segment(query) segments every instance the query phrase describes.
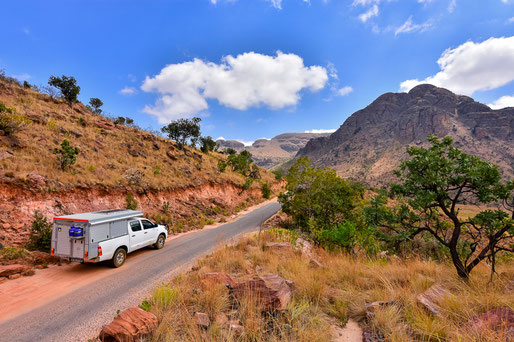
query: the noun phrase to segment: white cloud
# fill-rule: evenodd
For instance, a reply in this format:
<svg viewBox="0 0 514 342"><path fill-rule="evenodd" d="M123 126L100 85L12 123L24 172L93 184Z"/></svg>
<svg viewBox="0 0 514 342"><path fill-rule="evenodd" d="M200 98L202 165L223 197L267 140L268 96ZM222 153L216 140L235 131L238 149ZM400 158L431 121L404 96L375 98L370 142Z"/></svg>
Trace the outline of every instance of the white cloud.
<svg viewBox="0 0 514 342"><path fill-rule="evenodd" d="M276 8L277 9L282 9L281 5L282 1L283 0L266 0L269 1L272 5L272 6Z"/></svg>
<svg viewBox="0 0 514 342"><path fill-rule="evenodd" d="M514 17L512 17L508 19L507 22L510 23L514 23Z"/></svg>
<svg viewBox="0 0 514 342"><path fill-rule="evenodd" d="M354 0L352 4L354 6L359 6L357 5L363 6L367 6L371 4L376 4L380 3L381 0Z"/></svg>
<svg viewBox="0 0 514 342"><path fill-rule="evenodd" d="M30 79L31 77L32 76L27 73L23 73L18 75L13 75L13 77L21 81L25 81Z"/></svg>
<svg viewBox="0 0 514 342"><path fill-rule="evenodd" d="M304 66L303 59L295 54L286 54L278 51L276 56L270 56L252 52L242 54L235 57L230 55L223 58L220 64L195 59L189 62L168 65L162 69L160 73L153 77L147 77L140 88L146 92L156 92L160 94L154 106L145 106L144 112L156 116L161 124L180 117L190 117L201 111L208 109L207 99L215 99L223 106L243 110L257 106L266 106L272 109L277 109L296 105L301 99L301 91L306 88L315 93L325 87L328 79L327 70L320 66Z"/></svg>
<svg viewBox="0 0 514 342"><path fill-rule="evenodd" d="M303 132L306 133L315 133L319 134L326 133L332 133L336 131L336 129L315 129L311 130L307 130Z"/></svg>
<svg viewBox="0 0 514 342"><path fill-rule="evenodd" d="M395 34L396 35L400 35L398 34L404 33L423 32L432 27L431 23L426 22L422 24L416 24L412 22L412 16L410 16L405 23L396 29Z"/></svg>
<svg viewBox="0 0 514 342"><path fill-rule="evenodd" d="M341 88L337 91L337 94L340 96L345 96L353 92L353 88L349 86L346 86Z"/></svg>
<svg viewBox="0 0 514 342"><path fill-rule="evenodd" d="M510 37L491 38L480 43L469 41L453 49L446 50L437 61L440 67L441 71L434 75L428 77L423 80L413 79L404 81L400 85L400 91L407 91L419 84L428 83L449 89L454 92L461 94L470 95L479 90L488 90L497 88L507 84L514 80L514 36Z"/></svg>
<svg viewBox="0 0 514 342"><path fill-rule="evenodd" d="M359 15L359 19L364 23L368 21L371 18L375 16L378 16L379 12L378 5L376 4L374 4L369 10Z"/></svg>
<svg viewBox="0 0 514 342"><path fill-rule="evenodd" d="M448 12L453 13L457 5L457 0L450 0L450 2L448 8Z"/></svg>
<svg viewBox="0 0 514 342"><path fill-rule="evenodd" d="M124 88L119 91L119 94L127 96L135 95L137 92L137 91L134 87L130 87L126 86Z"/></svg>
<svg viewBox="0 0 514 342"><path fill-rule="evenodd" d="M221 136L217 138L216 141L219 140L227 140L222 136Z"/></svg>
<svg viewBox="0 0 514 342"><path fill-rule="evenodd" d="M514 96L502 96L502 97L498 99L491 104L488 104L489 107L493 109L500 109L508 107L514 107Z"/></svg>

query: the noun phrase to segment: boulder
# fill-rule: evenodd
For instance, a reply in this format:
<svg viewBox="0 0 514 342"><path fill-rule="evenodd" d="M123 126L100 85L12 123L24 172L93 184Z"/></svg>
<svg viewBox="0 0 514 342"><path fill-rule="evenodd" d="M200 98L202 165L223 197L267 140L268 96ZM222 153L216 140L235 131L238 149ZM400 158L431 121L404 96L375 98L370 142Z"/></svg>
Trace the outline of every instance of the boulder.
<svg viewBox="0 0 514 342"><path fill-rule="evenodd" d="M19 278L23 275L19 274L11 274L13 275L9 275L8 278L12 280L15 279Z"/></svg>
<svg viewBox="0 0 514 342"><path fill-rule="evenodd" d="M13 158L13 151L9 150L3 151L4 150L0 151L0 160L9 159Z"/></svg>
<svg viewBox="0 0 514 342"><path fill-rule="evenodd" d="M291 243L285 242L267 242L265 245L265 247L269 249L279 250L283 250L292 251L293 249L293 245L292 247Z"/></svg>
<svg viewBox="0 0 514 342"><path fill-rule="evenodd" d="M312 256L312 244L308 241L302 238L297 238L296 243L296 247L303 252L301 253L305 255L306 255L310 257Z"/></svg>
<svg viewBox="0 0 514 342"><path fill-rule="evenodd" d="M324 266L317 260L318 259L313 258L311 258L309 262L309 267L314 268L320 268Z"/></svg>
<svg viewBox="0 0 514 342"><path fill-rule="evenodd" d="M514 341L514 311L509 307L505 306L503 307L495 308L479 315L473 317L469 319L468 324L472 330L479 331L483 329L487 329L492 330L501 335L505 341Z"/></svg>
<svg viewBox="0 0 514 342"><path fill-rule="evenodd" d="M291 298L291 289L283 278L275 274L265 273L267 274L257 275L245 281L238 283L233 286L233 294L238 300L242 300L246 295L256 299L262 308L262 309L267 311L278 310L285 310Z"/></svg>
<svg viewBox="0 0 514 342"><path fill-rule="evenodd" d="M212 283L219 284L227 285L231 288L235 287L236 282L235 281L229 274L221 272L212 272L204 275L202 279L202 282L206 284L214 284Z"/></svg>
<svg viewBox="0 0 514 342"><path fill-rule="evenodd" d="M433 314L440 317L440 304L447 296L451 296L450 292L440 284L434 284L427 290L423 293L417 296L417 301L420 303L426 308Z"/></svg>
<svg viewBox="0 0 514 342"><path fill-rule="evenodd" d="M55 264L60 262L61 258L44 252L38 251L34 251L30 253L34 259L34 264L38 265L39 264Z"/></svg>
<svg viewBox="0 0 514 342"><path fill-rule="evenodd" d="M36 187L41 187L46 185L47 181L45 177L38 174L34 172L30 172L27 177L29 182L31 186Z"/></svg>
<svg viewBox="0 0 514 342"><path fill-rule="evenodd" d="M29 267L24 265L18 264L13 264L9 265L0 265L0 277L7 277L16 274L20 274L29 270Z"/></svg>
<svg viewBox="0 0 514 342"><path fill-rule="evenodd" d="M168 150L166 153L167 156L172 160L176 160L178 159L174 154L172 150Z"/></svg>
<svg viewBox="0 0 514 342"><path fill-rule="evenodd" d="M210 324L210 320L207 314L205 313L200 312L196 312L193 319L197 325L203 328L208 328Z"/></svg>
<svg viewBox="0 0 514 342"><path fill-rule="evenodd" d="M113 341L120 342L136 342L140 341L157 329L158 325L157 317L152 313L145 311L138 307L134 307L123 311L108 325L103 327L100 333L100 340L104 342L109 342Z"/></svg>
<svg viewBox="0 0 514 342"><path fill-rule="evenodd" d="M239 336L243 334L244 334L244 328L240 323L240 322L235 320L233 321L229 321L227 325L230 331L232 331L235 335Z"/></svg>

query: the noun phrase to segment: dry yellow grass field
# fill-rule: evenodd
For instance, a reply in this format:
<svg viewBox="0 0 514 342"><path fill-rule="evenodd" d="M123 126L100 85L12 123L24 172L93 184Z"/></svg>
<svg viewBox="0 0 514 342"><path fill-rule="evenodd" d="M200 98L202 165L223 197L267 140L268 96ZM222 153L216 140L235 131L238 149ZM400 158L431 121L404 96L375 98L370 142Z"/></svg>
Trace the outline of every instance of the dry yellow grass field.
<svg viewBox="0 0 514 342"><path fill-rule="evenodd" d="M204 154L197 149L188 148L184 151L179 150L174 142L139 129L121 125L114 125L112 121L88 111L83 104L77 103L71 108L61 100L55 100L44 94L0 81L0 100L6 107L15 108L17 114L32 121L12 136L0 136L0 148L13 152L13 157L0 160L0 176L4 182L16 180L25 180L28 173L35 172L49 179L52 187L57 188L80 186L118 186L124 183L124 175L130 168L143 171L145 184L152 190L179 189L199 185L203 183L232 184L242 186L245 182L244 177L231 171L219 172L217 166L219 160L226 159L224 155L216 153ZM59 169L53 149L59 146L63 139L68 139L72 145L80 147L80 153L71 171L64 172ZM260 173L264 182L274 183L273 174L261 168ZM259 182L254 182L252 188L260 187Z"/></svg>
<svg viewBox="0 0 514 342"><path fill-rule="evenodd" d="M320 268L309 267L309 261L298 251L276 251L263 248L266 241L292 241L295 237L284 231L273 229L258 235L244 238L234 245L221 247L219 250L199 261L196 267L156 289L146 305L158 317L160 324L151 341L332 341L332 324L344 326L349 318L355 320L366 330L388 341L500 341L505 337L485 328L475 332L467 323L470 318L493 308L504 306L514 307L514 292L504 290L506 282L514 278L514 264L503 264L498 267L501 277L493 283L489 283L489 271L484 263L472 272L469 283L462 281L450 265L417 259L353 258L339 254L329 254L320 249L316 250L317 257L324 266ZM207 286L201 282L202 276L209 272L226 272L240 278L256 272L275 273L294 282L293 298L284 312L263 315L251 297L237 302L231 299L228 289L223 286ZM441 317L435 317L416 301L416 297L435 283L443 283L452 292L441 304ZM212 323L208 329L199 328L192 319L195 312L207 313ZM223 315L232 320L239 321L244 328L244 332L241 336L223 326ZM394 304L380 306L372 317L367 316L365 303L394 300Z"/></svg>

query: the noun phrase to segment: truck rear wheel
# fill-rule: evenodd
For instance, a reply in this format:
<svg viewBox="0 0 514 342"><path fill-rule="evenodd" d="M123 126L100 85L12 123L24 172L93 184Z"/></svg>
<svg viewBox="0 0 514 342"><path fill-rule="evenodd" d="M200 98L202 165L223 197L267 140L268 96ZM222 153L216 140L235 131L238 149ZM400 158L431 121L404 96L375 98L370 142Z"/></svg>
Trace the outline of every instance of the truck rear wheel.
<svg viewBox="0 0 514 342"><path fill-rule="evenodd" d="M125 249L121 247L115 251L115 252L111 261L111 265L116 268L121 267L124 263L126 259L127 254Z"/></svg>
<svg viewBox="0 0 514 342"><path fill-rule="evenodd" d="M162 249L165 243L165 238L164 234L160 234L155 244L154 245L156 249Z"/></svg>

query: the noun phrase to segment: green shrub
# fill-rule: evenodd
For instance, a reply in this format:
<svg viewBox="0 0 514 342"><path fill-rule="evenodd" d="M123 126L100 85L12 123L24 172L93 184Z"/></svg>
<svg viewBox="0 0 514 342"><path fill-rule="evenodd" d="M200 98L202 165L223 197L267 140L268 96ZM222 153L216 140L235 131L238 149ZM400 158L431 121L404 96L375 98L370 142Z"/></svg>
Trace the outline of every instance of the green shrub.
<svg viewBox="0 0 514 342"><path fill-rule="evenodd" d="M281 181L284 176L284 170L282 169L276 169L278 170L274 170L271 172L275 175L275 179Z"/></svg>
<svg viewBox="0 0 514 342"><path fill-rule="evenodd" d="M0 249L0 260L9 260L9 261L21 259L25 259L31 256L28 250L24 248L10 247L3 247L5 248Z"/></svg>
<svg viewBox="0 0 514 342"><path fill-rule="evenodd" d="M95 168L94 165L90 165L87 167L88 171L93 172L95 172Z"/></svg>
<svg viewBox="0 0 514 342"><path fill-rule="evenodd" d="M216 142L213 140L211 136L205 136L207 137L202 137L200 138L201 150L203 153L207 153L211 151L213 151L216 146Z"/></svg>
<svg viewBox="0 0 514 342"><path fill-rule="evenodd" d="M57 155L57 160L60 166L61 170L65 170L72 165L76 163L76 157L80 151L77 147L72 146L68 140L64 139L61 144L61 148L55 148L53 153Z"/></svg>
<svg viewBox="0 0 514 342"><path fill-rule="evenodd" d="M155 167L153 172L154 176L157 176L160 172L161 170L159 166L157 166Z"/></svg>
<svg viewBox="0 0 514 342"><path fill-rule="evenodd" d="M49 252L51 247L52 227L53 227L52 223L47 220L40 211L36 210L34 213L34 219L32 223L30 234L30 238L28 246L30 250L37 250L45 252Z"/></svg>
<svg viewBox="0 0 514 342"><path fill-rule="evenodd" d="M270 186L266 183L263 183L261 189L262 195L264 199L269 199L271 195L271 190Z"/></svg>
<svg viewBox="0 0 514 342"><path fill-rule="evenodd" d="M246 178L245 182L242 188L244 189L242 190L248 190L251 186L254 180L253 178Z"/></svg>
<svg viewBox="0 0 514 342"><path fill-rule="evenodd" d="M136 210L134 209L136 209L138 205L137 201L134 196L130 193L127 193L125 200L126 202L126 209Z"/></svg>
<svg viewBox="0 0 514 342"><path fill-rule="evenodd" d="M31 120L27 119L24 115L17 115L15 108L6 107L3 103L0 103L0 131L3 131L5 135L9 135L17 132L23 128L27 124L31 122Z"/></svg>
<svg viewBox="0 0 514 342"><path fill-rule="evenodd" d="M174 288L171 288L165 285L160 287L159 287L154 290L152 296L152 302L156 305L164 309L171 305L174 302L178 295L178 291Z"/></svg>
<svg viewBox="0 0 514 342"><path fill-rule="evenodd" d="M223 161L219 161L218 164L218 170L221 172L225 172L227 165L227 163Z"/></svg>
<svg viewBox="0 0 514 342"><path fill-rule="evenodd" d="M141 304L138 306L145 311L150 311L151 307L151 303L146 300L143 300Z"/></svg>

